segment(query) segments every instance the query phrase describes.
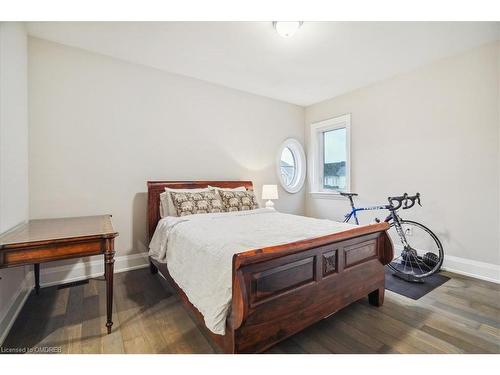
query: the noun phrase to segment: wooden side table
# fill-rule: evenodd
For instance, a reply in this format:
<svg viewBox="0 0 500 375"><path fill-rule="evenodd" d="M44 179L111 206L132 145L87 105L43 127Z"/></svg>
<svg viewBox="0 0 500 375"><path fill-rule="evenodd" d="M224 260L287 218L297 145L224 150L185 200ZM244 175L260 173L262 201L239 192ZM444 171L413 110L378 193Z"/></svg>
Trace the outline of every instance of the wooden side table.
<svg viewBox="0 0 500 375"><path fill-rule="evenodd" d="M0 236L0 268L20 266L34 264L35 290L38 295L40 287L39 263L104 254L104 273L106 282L107 318L106 326L108 335L111 331L112 321L113 285L114 249L114 238L119 235L113 228L110 215L32 220Z"/></svg>

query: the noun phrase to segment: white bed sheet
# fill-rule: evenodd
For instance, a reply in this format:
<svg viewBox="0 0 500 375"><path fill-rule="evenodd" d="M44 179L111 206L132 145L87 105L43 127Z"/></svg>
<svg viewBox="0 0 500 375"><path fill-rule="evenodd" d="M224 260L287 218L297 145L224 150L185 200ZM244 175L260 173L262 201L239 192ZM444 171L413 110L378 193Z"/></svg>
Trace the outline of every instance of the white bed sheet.
<svg viewBox="0 0 500 375"><path fill-rule="evenodd" d="M250 211L210 214L201 214L178 217L167 217L160 220L151 241L149 253L153 258L161 262L166 262L170 275L187 296L190 302L203 314L206 327L216 334L224 335L226 318L232 295L232 258L234 254L253 249L283 244L342 231L356 226L332 221L280 213L271 209L263 208Z"/></svg>

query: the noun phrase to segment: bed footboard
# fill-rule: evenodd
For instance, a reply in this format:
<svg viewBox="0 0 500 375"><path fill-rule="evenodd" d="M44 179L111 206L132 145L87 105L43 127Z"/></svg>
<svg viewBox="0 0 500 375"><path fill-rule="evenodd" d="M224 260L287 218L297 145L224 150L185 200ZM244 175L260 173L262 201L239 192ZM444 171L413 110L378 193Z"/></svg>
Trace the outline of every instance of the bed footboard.
<svg viewBox="0 0 500 375"><path fill-rule="evenodd" d="M237 353L251 353L260 352L367 295L371 304L378 306L383 303L384 293L384 265L390 262L393 256L392 244L386 232L389 227L387 223L379 223L308 240L236 254L233 259L233 294L231 312L228 323L233 347L231 351Z"/></svg>

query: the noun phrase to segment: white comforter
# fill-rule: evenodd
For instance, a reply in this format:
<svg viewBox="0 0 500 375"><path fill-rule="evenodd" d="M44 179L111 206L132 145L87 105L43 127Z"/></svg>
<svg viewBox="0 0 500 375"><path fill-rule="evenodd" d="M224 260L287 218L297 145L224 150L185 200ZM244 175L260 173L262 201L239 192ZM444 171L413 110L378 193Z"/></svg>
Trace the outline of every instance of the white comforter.
<svg viewBox="0 0 500 375"><path fill-rule="evenodd" d="M226 318L232 295L232 258L234 254L248 250L287 243L328 234L352 228L353 225L326 220L314 219L301 216L279 213L274 210L265 208L248 211L212 214L202 214L179 217L166 217L159 222L151 242L149 254L160 262L166 262L171 276L187 296L189 300L203 315L207 328L217 334L224 334Z"/></svg>

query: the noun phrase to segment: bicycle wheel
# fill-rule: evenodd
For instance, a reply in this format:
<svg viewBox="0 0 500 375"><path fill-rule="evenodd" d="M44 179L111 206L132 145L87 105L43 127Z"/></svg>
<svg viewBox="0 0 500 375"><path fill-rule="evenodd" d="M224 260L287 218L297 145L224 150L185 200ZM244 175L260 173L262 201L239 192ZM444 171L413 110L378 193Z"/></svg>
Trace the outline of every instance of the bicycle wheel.
<svg viewBox="0 0 500 375"><path fill-rule="evenodd" d="M405 246L404 242L398 233L393 222L392 222L388 233L393 243L394 249L394 259L388 265L393 271L403 278L410 281L418 281L434 274L441 268L444 258L444 253L442 245L439 240L430 229L419 223L408 220L401 220L401 226L408 246Z"/></svg>

